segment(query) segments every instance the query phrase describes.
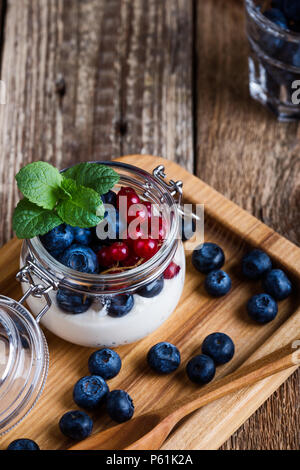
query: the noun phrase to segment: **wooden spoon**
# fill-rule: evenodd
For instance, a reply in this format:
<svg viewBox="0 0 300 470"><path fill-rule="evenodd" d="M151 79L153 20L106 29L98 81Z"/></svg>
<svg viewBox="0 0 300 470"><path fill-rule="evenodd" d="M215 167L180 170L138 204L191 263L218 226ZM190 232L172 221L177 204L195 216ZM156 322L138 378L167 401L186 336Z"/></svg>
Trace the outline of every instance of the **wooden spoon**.
<svg viewBox="0 0 300 470"><path fill-rule="evenodd" d="M276 373L294 366L295 367L298 363L295 357L295 350L291 344L286 346L255 362L242 368L231 374L222 378L194 393L154 411L146 413L126 422L110 428L102 432L95 434L71 447L69 450L119 450L123 449L130 450L155 450L159 449L171 431L178 422L189 414L205 405L257 382Z"/></svg>

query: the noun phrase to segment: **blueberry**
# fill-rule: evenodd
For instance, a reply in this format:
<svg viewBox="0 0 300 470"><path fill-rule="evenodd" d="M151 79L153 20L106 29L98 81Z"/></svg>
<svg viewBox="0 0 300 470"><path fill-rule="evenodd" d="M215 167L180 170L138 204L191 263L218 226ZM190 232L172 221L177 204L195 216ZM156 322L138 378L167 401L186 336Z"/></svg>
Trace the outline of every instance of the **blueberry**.
<svg viewBox="0 0 300 470"><path fill-rule="evenodd" d="M234 344L231 338L227 335L223 333L216 332L211 334L207 336L203 342L202 347L202 353L210 357L214 360L215 364L224 364L228 362L233 358L235 350Z"/></svg>
<svg viewBox="0 0 300 470"><path fill-rule="evenodd" d="M266 10L263 15L278 26L286 30L288 29L288 24L285 16L281 10L277 8L272 8L268 10Z"/></svg>
<svg viewBox="0 0 300 470"><path fill-rule="evenodd" d="M283 6L282 4L283 11L286 17L290 20L297 21L295 22L300 21L300 4L299 0L282 0Z"/></svg>
<svg viewBox="0 0 300 470"><path fill-rule="evenodd" d="M160 294L160 293L163 289L164 285L164 280L163 278L159 278L155 280L138 289L136 293L141 296L147 298L151 298L156 296Z"/></svg>
<svg viewBox="0 0 300 470"><path fill-rule="evenodd" d="M108 394L106 404L108 413L111 419L119 423L124 422L128 420L133 416L134 412L134 407L133 402L129 394L123 390L114 390Z"/></svg>
<svg viewBox="0 0 300 470"><path fill-rule="evenodd" d="M202 273L206 274L213 270L220 269L223 265L225 261L225 257L222 248L213 243L207 242L199 246L193 251L192 258L192 262L195 268Z"/></svg>
<svg viewBox="0 0 300 470"><path fill-rule="evenodd" d="M278 307L276 301L269 295L265 293L260 294L252 296L247 304L247 311L249 316L255 321L259 323L264 324L269 322L273 320L276 316L278 311Z"/></svg>
<svg viewBox="0 0 300 470"><path fill-rule="evenodd" d="M119 354L113 350L106 348L104 348L94 352L89 358L88 362L88 366L90 373L94 375L98 375L102 377L106 380L110 379L116 376L119 372L121 368L121 360Z"/></svg>
<svg viewBox="0 0 300 470"><path fill-rule="evenodd" d="M179 366L181 358L180 357L180 353L177 347L170 343L166 342L160 342L152 347L149 351L147 357L147 361L150 367L154 370L159 373L165 374L170 373L176 370Z"/></svg>
<svg viewBox="0 0 300 470"><path fill-rule="evenodd" d="M264 290L276 300L282 300L288 297L292 290L292 285L290 281L284 272L280 269L273 269L267 273L263 281L263 286Z"/></svg>
<svg viewBox="0 0 300 470"><path fill-rule="evenodd" d="M116 207L117 200L117 196L116 193L110 190L106 193L102 195L101 194L101 198L104 204L108 205L109 204L115 207Z"/></svg>
<svg viewBox="0 0 300 470"><path fill-rule="evenodd" d="M183 242L189 240L194 234L196 230L196 221L194 217L188 216L183 216L181 219L181 237Z"/></svg>
<svg viewBox="0 0 300 470"><path fill-rule="evenodd" d="M74 232L73 227L65 224L61 224L50 231L44 235L40 237L42 243L48 252L55 254L55 257L61 252L63 251L71 245L74 239Z"/></svg>
<svg viewBox="0 0 300 470"><path fill-rule="evenodd" d="M30 451L35 450L40 450L40 449L37 443L30 439L22 438L23 439L18 439L11 442L7 448L7 450L26 450Z"/></svg>
<svg viewBox="0 0 300 470"><path fill-rule="evenodd" d="M201 354L192 358L188 363L186 367L186 371L188 376L190 380L198 384L206 384L210 382L214 378L216 369L214 362L212 358L203 354Z"/></svg>
<svg viewBox="0 0 300 470"><path fill-rule="evenodd" d="M272 266L271 260L267 254L262 251L255 249L250 252L243 257L242 262L242 271L244 276L249 279L254 280L260 279L267 271L271 270Z"/></svg>
<svg viewBox="0 0 300 470"><path fill-rule="evenodd" d="M104 379L100 376L94 375L86 376L78 380L74 387L73 392L73 398L75 403L79 406L83 408L91 410L99 407L104 401L109 391L108 387Z"/></svg>
<svg viewBox="0 0 300 470"><path fill-rule="evenodd" d="M272 0L271 3L271 7L274 8L281 10L283 6L283 0Z"/></svg>
<svg viewBox="0 0 300 470"><path fill-rule="evenodd" d="M90 229L86 228L74 227L74 241L82 245L88 245L91 243L92 239L92 234Z"/></svg>
<svg viewBox="0 0 300 470"><path fill-rule="evenodd" d="M77 440L82 440L86 438L91 434L93 426L93 422L91 418L85 412L78 410L74 410L68 412L63 415L59 422L59 426L62 433L66 436L72 439Z"/></svg>
<svg viewBox="0 0 300 470"><path fill-rule="evenodd" d="M228 293L231 288L232 283L230 277L225 271L221 270L216 270L209 273L206 278L204 283L206 291L211 295L215 297L219 297L224 295Z"/></svg>
<svg viewBox="0 0 300 470"><path fill-rule="evenodd" d="M99 270L98 260L96 255L94 251L90 248L84 245L74 244L64 251L59 260L63 264L69 268L78 271L86 273L97 273Z"/></svg>
<svg viewBox="0 0 300 470"><path fill-rule="evenodd" d="M64 311L69 313L78 314L86 312L92 304L92 298L88 297L81 294L64 289L59 289L56 296L57 302L60 308Z"/></svg>
<svg viewBox="0 0 300 470"><path fill-rule="evenodd" d="M113 296L110 300L110 303L107 308L108 314L108 315L116 317L121 317L127 315L132 309L134 305L134 299L133 295L129 294L121 294Z"/></svg>

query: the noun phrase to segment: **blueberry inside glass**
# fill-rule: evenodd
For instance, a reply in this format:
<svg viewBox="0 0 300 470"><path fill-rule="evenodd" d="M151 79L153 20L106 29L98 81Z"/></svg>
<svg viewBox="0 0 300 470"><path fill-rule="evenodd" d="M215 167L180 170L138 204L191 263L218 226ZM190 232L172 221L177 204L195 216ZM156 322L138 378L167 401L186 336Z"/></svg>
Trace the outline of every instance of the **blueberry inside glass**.
<svg viewBox="0 0 300 470"><path fill-rule="evenodd" d="M298 120L300 116L299 86L296 81L300 79L300 2L296 0L245 0L247 34L250 46L249 61L249 86L251 96L273 111L280 121Z"/></svg>

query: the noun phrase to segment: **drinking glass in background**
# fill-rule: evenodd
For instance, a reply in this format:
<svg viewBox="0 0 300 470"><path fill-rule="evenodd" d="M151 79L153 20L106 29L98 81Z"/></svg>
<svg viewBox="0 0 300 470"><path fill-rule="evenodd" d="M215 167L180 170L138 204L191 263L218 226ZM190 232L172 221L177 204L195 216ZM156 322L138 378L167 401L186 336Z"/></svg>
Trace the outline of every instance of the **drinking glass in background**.
<svg viewBox="0 0 300 470"><path fill-rule="evenodd" d="M252 97L270 109L276 114L279 121L290 121L300 119L300 0L245 0L246 12L246 30L250 45L249 60L249 89Z"/></svg>

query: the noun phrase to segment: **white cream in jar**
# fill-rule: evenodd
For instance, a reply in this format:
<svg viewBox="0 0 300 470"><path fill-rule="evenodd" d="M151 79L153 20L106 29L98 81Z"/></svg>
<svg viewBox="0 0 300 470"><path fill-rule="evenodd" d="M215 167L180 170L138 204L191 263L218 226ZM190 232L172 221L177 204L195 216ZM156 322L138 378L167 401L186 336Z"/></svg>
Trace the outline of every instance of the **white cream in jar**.
<svg viewBox="0 0 300 470"><path fill-rule="evenodd" d="M183 246L177 252L174 260L181 268L177 276L172 279L168 279L164 280L164 286L160 294L151 298L146 298L134 293L134 305L131 311L126 315L122 317L114 317L107 315L106 309L96 300L86 312L79 314L66 313L61 310L56 301L56 293L51 291L50 295L52 304L49 310L42 319L41 323L53 333L70 342L80 345L96 348L105 346L110 347L134 342L146 336L155 330L169 317L176 307L180 298L183 289L185 272L185 260ZM27 300L29 308L34 315L38 314L41 309L41 300L30 296Z"/></svg>

